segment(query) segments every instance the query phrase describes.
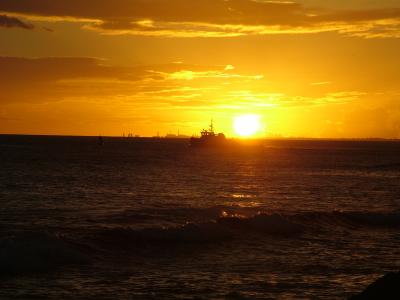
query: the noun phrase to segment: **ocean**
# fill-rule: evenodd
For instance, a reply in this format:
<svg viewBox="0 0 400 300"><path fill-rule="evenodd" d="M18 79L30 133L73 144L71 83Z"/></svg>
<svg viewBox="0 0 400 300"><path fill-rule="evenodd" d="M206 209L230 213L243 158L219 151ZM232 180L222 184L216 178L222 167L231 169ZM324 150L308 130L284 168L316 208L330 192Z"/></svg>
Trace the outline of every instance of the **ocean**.
<svg viewBox="0 0 400 300"><path fill-rule="evenodd" d="M345 299L361 291L370 283L387 272L400 270L400 143L393 141L319 141L283 140L265 141L262 147L238 147L227 149L192 149L187 140L106 138L100 147L97 137L51 137L2 135L0 139L0 299Z"/></svg>

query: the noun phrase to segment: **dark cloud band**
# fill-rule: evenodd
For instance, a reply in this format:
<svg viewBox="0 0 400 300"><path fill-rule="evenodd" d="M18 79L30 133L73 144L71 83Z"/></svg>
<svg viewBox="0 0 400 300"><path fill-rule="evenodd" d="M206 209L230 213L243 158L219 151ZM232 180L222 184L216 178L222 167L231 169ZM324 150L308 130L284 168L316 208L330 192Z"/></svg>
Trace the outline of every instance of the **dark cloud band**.
<svg viewBox="0 0 400 300"><path fill-rule="evenodd" d="M0 27L7 28L19 28L28 29L30 30L34 28L35 27L31 24L26 23L15 17L10 17L6 15L0 15Z"/></svg>
<svg viewBox="0 0 400 300"><path fill-rule="evenodd" d="M72 4L70 0L0 0L0 11L11 14L26 16L68 18L90 21L91 25L84 27L114 34L129 34L176 36L233 36L255 34L282 33L308 33L313 32L336 31L359 36L382 37L389 36L396 37L400 36L400 8L352 9L338 10L306 7L293 1L239 0L116 0L93 0L77 1ZM13 19L16 26L26 28L27 24L21 23L17 24L18 19Z"/></svg>

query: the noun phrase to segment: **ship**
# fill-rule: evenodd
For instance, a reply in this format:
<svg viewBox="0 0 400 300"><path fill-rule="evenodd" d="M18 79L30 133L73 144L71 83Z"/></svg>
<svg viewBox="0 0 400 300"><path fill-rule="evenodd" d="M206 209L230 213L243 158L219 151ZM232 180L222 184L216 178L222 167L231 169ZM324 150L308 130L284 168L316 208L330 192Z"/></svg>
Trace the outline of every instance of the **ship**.
<svg viewBox="0 0 400 300"><path fill-rule="evenodd" d="M199 137L191 137L190 142L190 146L193 147L222 147L227 145L228 141L223 133L218 133L217 135L214 131L214 127L212 119L208 129L203 129L201 132L201 136Z"/></svg>

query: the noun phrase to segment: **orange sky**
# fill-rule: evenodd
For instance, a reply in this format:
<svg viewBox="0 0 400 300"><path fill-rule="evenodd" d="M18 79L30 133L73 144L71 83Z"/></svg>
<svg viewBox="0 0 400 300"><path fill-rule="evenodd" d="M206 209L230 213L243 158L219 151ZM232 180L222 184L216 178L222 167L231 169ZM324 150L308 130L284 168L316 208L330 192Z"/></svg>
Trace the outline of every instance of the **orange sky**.
<svg viewBox="0 0 400 300"><path fill-rule="evenodd" d="M394 0L305 0L299 1L229 0L89 0L83 1L59 0L0 0L0 133L96 135L122 135L123 131L148 136L179 132L188 135L196 134L213 118L217 130L233 136L232 122L234 117L245 114L259 114L263 124L258 136L316 137L331 138L400 138L400 0Z"/></svg>

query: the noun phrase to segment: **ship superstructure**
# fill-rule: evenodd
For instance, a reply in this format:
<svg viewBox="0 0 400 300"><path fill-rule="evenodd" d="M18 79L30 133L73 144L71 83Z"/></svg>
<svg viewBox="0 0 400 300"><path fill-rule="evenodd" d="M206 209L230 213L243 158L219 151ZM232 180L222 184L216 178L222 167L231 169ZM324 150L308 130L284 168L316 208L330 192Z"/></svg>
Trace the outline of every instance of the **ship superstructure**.
<svg viewBox="0 0 400 300"><path fill-rule="evenodd" d="M211 146L220 146L225 145L227 140L226 139L225 135L222 133L218 133L217 135L214 131L214 127L212 119L208 129L204 129L201 131L201 135L198 139L198 137L192 137L190 140L190 144L192 147Z"/></svg>

